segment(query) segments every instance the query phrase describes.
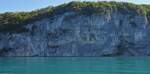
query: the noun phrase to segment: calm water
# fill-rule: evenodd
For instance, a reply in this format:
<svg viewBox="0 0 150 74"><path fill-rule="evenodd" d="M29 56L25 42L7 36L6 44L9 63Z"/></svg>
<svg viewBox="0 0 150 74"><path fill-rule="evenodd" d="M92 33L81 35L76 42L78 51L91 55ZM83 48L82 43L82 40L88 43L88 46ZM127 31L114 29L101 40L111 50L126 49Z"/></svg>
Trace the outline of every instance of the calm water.
<svg viewBox="0 0 150 74"><path fill-rule="evenodd" d="M42 58L43 57L37 58L27 58L20 57L16 58L0 58L0 74L150 74L150 57L135 57L125 58L117 57L113 58L103 57L105 58L99 57L80 57L82 58L76 57L61 57L63 58L58 57Z"/></svg>

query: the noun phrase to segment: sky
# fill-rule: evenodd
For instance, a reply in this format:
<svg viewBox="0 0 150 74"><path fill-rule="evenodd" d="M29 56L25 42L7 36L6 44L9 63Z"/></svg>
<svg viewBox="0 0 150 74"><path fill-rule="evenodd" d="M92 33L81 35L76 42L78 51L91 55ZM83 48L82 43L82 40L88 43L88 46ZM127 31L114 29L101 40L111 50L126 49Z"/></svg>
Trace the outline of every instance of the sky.
<svg viewBox="0 0 150 74"><path fill-rule="evenodd" d="M127 2L131 2L137 4L150 4L150 0L0 0L0 13L9 12L13 12L26 11L30 11L42 8L49 6L56 6L61 4L66 3L73 1L117 1L121 2L119 1Z"/></svg>

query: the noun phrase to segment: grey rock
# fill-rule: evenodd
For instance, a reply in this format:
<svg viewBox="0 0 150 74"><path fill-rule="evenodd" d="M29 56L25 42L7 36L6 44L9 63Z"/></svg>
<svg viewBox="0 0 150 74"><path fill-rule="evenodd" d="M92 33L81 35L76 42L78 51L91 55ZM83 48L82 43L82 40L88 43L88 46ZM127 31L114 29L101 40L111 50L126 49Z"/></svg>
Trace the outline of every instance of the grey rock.
<svg viewBox="0 0 150 74"><path fill-rule="evenodd" d="M150 25L146 17L147 16L137 15L133 15L131 14L125 15L118 12L107 13L103 14L89 14L91 15L84 14L80 14L80 15L74 12L67 12L63 14L55 16L53 20L48 17L37 21L26 25L24 27L29 30L27 31L29 32L15 33L0 33L0 55L3 56L146 56L150 55Z"/></svg>

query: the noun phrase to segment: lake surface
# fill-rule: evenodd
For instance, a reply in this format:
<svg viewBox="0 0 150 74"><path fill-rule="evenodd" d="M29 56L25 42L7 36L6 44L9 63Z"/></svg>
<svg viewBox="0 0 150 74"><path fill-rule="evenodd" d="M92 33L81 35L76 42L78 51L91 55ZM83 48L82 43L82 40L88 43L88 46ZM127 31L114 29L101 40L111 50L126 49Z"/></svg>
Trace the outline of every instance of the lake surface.
<svg viewBox="0 0 150 74"><path fill-rule="evenodd" d="M11 57L7 58L0 58L0 74L150 74L150 57L128 57L130 58L124 57L45 57L47 58L40 57L25 57L27 58L21 57Z"/></svg>

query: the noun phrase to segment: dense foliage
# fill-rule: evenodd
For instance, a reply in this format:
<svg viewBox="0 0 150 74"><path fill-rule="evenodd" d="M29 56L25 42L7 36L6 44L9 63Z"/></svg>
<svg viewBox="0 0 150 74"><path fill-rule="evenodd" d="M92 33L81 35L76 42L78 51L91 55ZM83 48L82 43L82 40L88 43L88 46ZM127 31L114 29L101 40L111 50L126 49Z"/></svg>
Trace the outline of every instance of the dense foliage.
<svg viewBox="0 0 150 74"><path fill-rule="evenodd" d="M67 4L63 4L55 7L49 7L34 11L30 12L19 12L15 13L9 12L2 14L0 14L0 32L5 31L10 31L23 30L22 26L28 23L38 20L42 18L48 17L52 17L52 16L61 14L68 11L73 11L77 12L81 14L85 14L102 13L109 13L113 11L117 11L122 13L125 14L131 13L144 15L144 16L148 14L150 11L150 6L148 5L137 5L130 3L126 3L110 2L71 2Z"/></svg>
<svg viewBox="0 0 150 74"><path fill-rule="evenodd" d="M43 9L30 12L20 12L12 13L14 12L9 12L2 14L0 14L0 31L8 31L19 30L23 30L23 27L22 26L26 24L31 22L32 21L39 19L42 17L44 17L44 13L46 17L47 14L50 14L51 10L51 8L49 7L47 8L45 8Z"/></svg>

